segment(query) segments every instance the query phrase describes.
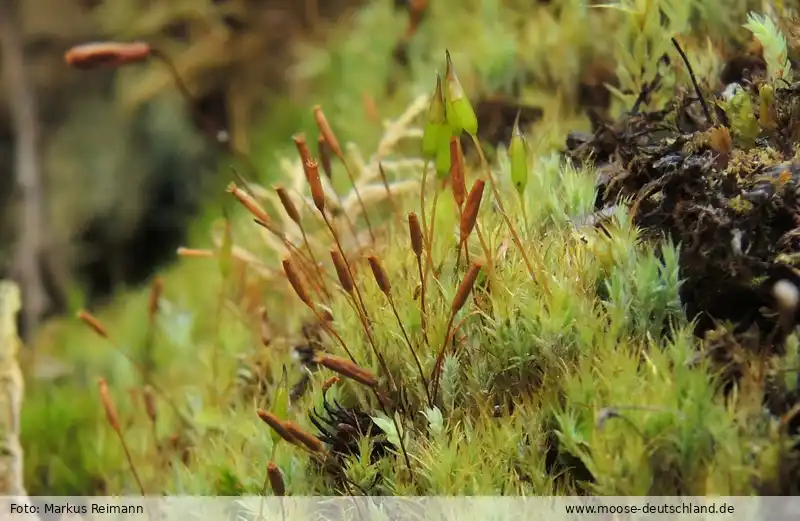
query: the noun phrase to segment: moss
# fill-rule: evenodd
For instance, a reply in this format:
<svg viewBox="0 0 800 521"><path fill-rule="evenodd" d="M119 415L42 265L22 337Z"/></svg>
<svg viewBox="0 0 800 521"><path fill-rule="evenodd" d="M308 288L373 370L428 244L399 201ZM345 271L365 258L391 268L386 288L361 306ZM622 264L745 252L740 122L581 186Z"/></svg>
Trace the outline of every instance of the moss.
<svg viewBox="0 0 800 521"><path fill-rule="evenodd" d="M80 421L59 420L81 431L81 457L91 457L109 492L134 488L116 435L104 421L93 379L107 375L139 473L152 493L212 494L261 490L268 462L278 466L292 495L332 494L465 495L594 493L604 495L747 495L767 490L788 492L785 466L797 452L787 438L798 433L771 428L798 402L790 381L779 376L797 354L792 334L768 341L749 317L721 317L699 335L690 305L711 314L711 304L745 301L744 309L776 307L767 290L754 296L753 277L792 277L775 266L774 243L791 244L785 209L794 208L790 189L777 192L764 216L741 196L759 185L757 179L797 150L791 136L766 132L767 145L753 141L751 151L710 133L696 102L665 89L638 110L609 121L591 120L592 135L572 134L575 109L568 98L525 131L533 152L529 183L517 194L506 152L500 146L490 165L467 135L464 160L465 188L486 181L481 201L458 205L451 176L435 177L418 152L436 66L444 68L444 40L469 97L500 79L480 80L510 58L512 39L505 35L494 50L483 44L513 24L499 2L482 3L492 24L451 16L456 3L436 2L409 53L411 75L400 91L380 96L376 88L389 74L382 68L368 79L317 75L323 109L346 154L346 163L334 160L331 183L323 182L330 228L313 205L307 175L289 136L301 126L313 144L322 131L304 123L286 134L276 167L300 211L302 228L288 216L270 187L255 186L255 197L294 248L253 222L253 214L231 199L231 273L221 274L222 223L213 223L210 239L190 245L210 248L207 257L186 257L167 274L157 315L149 316L147 291L122 300L101 316L112 340L94 337L66 323L41 345L81 346L73 356L82 376L70 383L95 412ZM158 360L153 382L166 387L153 422L142 403L124 394L126 387L142 388L141 375L118 352L138 357L151 327ZM376 59L363 39L397 22L385 4L362 10L361 23L332 53L344 61ZM589 50L578 33L557 25L579 41L540 44L521 63L545 60L542 50L557 47L581 67L554 80L546 67L525 91L541 93L559 82L577 84ZM613 18L604 10L579 11L573 2L534 7L520 35L546 19L574 17L586 28ZM329 456L321 461L264 424L255 410L268 411L322 441ZM46 384L33 385L26 432L42 432ZM362 119L363 85L370 85L386 123L381 129ZM329 252L340 247L352 267L355 291L348 292ZM409 211L431 228L419 257L409 235ZM795 109L776 85L774 101L778 123ZM474 212L477 224L461 249L461 216ZM299 274L290 286L280 262L289 258ZM324 352L342 358L336 373L317 356ZM388 283L374 276L368 257L379 259ZM313 300L309 306L296 297L299 284ZM733 229L742 232L741 255L735 251ZM374 389L347 377L355 372L365 382L379 381ZM660 53L635 57L652 64L662 59ZM674 30L655 24L649 38ZM29 447L46 445L46 438L27 438ZM469 279L472 262L480 263L480 275ZM715 163L719 150L730 152L726 161ZM683 85L664 70L666 84ZM552 153L567 140L569 154Z"/></svg>
<svg viewBox="0 0 800 521"><path fill-rule="evenodd" d="M741 214L746 214L752 211L754 207L753 203L744 199L740 195L727 201L728 206L734 211Z"/></svg>

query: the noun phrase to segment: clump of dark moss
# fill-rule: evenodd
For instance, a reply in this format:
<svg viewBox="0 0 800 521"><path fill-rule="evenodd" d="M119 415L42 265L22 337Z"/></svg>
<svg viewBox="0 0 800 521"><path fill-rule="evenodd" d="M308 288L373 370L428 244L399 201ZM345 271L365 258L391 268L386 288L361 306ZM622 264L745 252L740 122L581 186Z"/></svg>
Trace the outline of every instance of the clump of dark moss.
<svg viewBox="0 0 800 521"><path fill-rule="evenodd" d="M697 317L697 333L702 335L722 319L736 322L739 333L755 325L761 333L762 340L777 349L787 330L780 330L774 288L779 279L799 284L800 237L796 230L800 221L800 165L794 155L800 140L800 84L776 87L767 105L763 89L770 87L762 76L743 78L742 84L704 100L684 90L664 110L628 113L613 123L597 123L591 135L572 134L567 141L568 157L582 164L593 162L596 167L598 192L596 207L599 211L625 199L631 200L635 223L651 236L666 236L681 245L682 300L691 319ZM741 119L758 125L751 143L741 135ZM731 94L752 113L731 110ZM711 108L707 118L702 103Z"/></svg>
<svg viewBox="0 0 800 521"><path fill-rule="evenodd" d="M318 429L317 437L329 447L331 458L324 464L325 469L320 468L316 470L325 470L327 475L339 486L345 486L342 473L342 469L346 468L346 460L353 457L358 458L362 457L362 450L361 445L363 438L369 440L369 464L375 464L385 457L392 454L395 448L369 414L361 410L357 405L353 407L346 407L334 400L332 404L327 397L327 391L323 391L323 412L315 410L309 415L310 422ZM379 485L382 478L381 473L376 473L375 481L371 484L371 489Z"/></svg>

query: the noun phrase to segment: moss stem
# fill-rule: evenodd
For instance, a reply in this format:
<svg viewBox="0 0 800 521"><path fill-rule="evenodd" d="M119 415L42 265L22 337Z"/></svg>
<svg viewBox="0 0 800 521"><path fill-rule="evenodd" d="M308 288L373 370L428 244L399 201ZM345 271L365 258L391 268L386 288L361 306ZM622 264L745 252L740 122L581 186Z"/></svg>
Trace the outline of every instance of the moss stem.
<svg viewBox="0 0 800 521"><path fill-rule="evenodd" d="M544 282L544 280L539 280L527 253L514 226L505 210L500 194L488 163L478 140L477 136L470 134L472 140L477 150L481 162L491 186L500 212L508 227L517 248L521 255L529 273L534 282L538 282L546 294L550 294L549 288Z"/></svg>
<svg viewBox="0 0 800 521"><path fill-rule="evenodd" d="M433 408L433 402L430 393L429 387L419 358L408 335L401 319L393 298L390 293L386 295L391 308L401 330L403 336L411 352L418 370L425 393L430 407Z"/></svg>

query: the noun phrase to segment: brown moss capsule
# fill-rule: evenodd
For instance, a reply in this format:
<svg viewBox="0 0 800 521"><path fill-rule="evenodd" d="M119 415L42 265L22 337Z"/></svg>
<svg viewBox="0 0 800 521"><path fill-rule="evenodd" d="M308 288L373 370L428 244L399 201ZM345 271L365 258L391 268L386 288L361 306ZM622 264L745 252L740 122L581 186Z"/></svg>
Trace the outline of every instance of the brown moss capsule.
<svg viewBox="0 0 800 521"><path fill-rule="evenodd" d="M282 263L287 279L301 301L314 310L313 302L301 280L290 259L284 259Z"/></svg>
<svg viewBox="0 0 800 521"><path fill-rule="evenodd" d="M77 318L83 322L89 327L97 334L102 337L108 339L109 335L106 329L99 320L92 314L85 310L82 310L77 313Z"/></svg>
<svg viewBox="0 0 800 521"><path fill-rule="evenodd" d="M304 133L298 133L291 136L296 146L301 162L303 165L312 158L307 144L306 137Z"/></svg>
<svg viewBox="0 0 800 521"><path fill-rule="evenodd" d="M282 205L287 214L295 223L299 225L301 220L300 215L289 194L287 190L281 186L277 186L276 189L277 194Z"/></svg>
<svg viewBox="0 0 800 521"><path fill-rule="evenodd" d="M389 295L391 287L388 277L379 260L376 256L369 256L368 261L379 289L385 294Z"/></svg>
<svg viewBox="0 0 800 521"><path fill-rule="evenodd" d="M315 207L322 213L324 212L325 204L325 199L324 192L319 174L318 163L314 158L307 160L304 164L304 171L310 190Z"/></svg>
<svg viewBox="0 0 800 521"><path fill-rule="evenodd" d="M477 263L472 263L467 273L459 286L455 296L451 305L451 313L456 314L465 304L471 292L477 277L482 267Z"/></svg>
<svg viewBox="0 0 800 521"><path fill-rule="evenodd" d="M286 429L295 440L295 445L298 442L313 452L321 453L325 451L324 446L321 440L312 434L305 431L298 425L291 421L282 422Z"/></svg>
<svg viewBox="0 0 800 521"><path fill-rule="evenodd" d="M378 383L376 376L368 370L359 366L351 361L346 359L323 353L315 357L315 362L322 366L335 372L342 376L349 378L371 388L377 387Z"/></svg>
<svg viewBox="0 0 800 521"><path fill-rule="evenodd" d="M105 378L101 378L98 383L101 400L102 405L106 414L108 423L116 432L120 433L120 424L117 412L114 404L109 392Z"/></svg>
<svg viewBox="0 0 800 521"><path fill-rule="evenodd" d="M465 171L463 153L461 146L460 140L454 137L450 137L450 144L451 163L450 178L454 199L459 208L462 209L466 198Z"/></svg>
<svg viewBox="0 0 800 521"><path fill-rule="evenodd" d="M323 383L322 388L323 392L327 391L328 390L334 385L340 382L340 378L337 376L333 376L329 378Z"/></svg>
<svg viewBox="0 0 800 521"><path fill-rule="evenodd" d="M230 183L227 188L226 191L231 194L257 219L266 223L270 223L270 219L267 213L255 200L255 199L246 192L240 188L234 183Z"/></svg>
<svg viewBox="0 0 800 521"><path fill-rule="evenodd" d="M152 49L148 44L141 42L122 43L110 42L98 42L78 45L71 48L64 55L65 62L71 67L83 70L98 68L111 68L142 61L148 58L152 54Z"/></svg>
<svg viewBox="0 0 800 521"><path fill-rule="evenodd" d="M277 496L286 496L286 491L285 483L281 471L273 461L268 464L267 472L270 485L276 497Z"/></svg>
<svg viewBox="0 0 800 521"><path fill-rule="evenodd" d="M422 256L423 250L423 238L422 229L417 215L413 212L408 214L409 231L412 249L418 258Z"/></svg>
<svg viewBox="0 0 800 521"><path fill-rule="evenodd" d="M296 440L284 423L270 412L260 409L258 409L257 414L261 420L265 423L284 440L295 445Z"/></svg>
<svg viewBox="0 0 800 521"><path fill-rule="evenodd" d="M320 105L316 105L313 110L316 123L321 135L330 147L333 154L338 157L342 157L342 152L338 140L332 130Z"/></svg>
<svg viewBox="0 0 800 521"><path fill-rule="evenodd" d="M320 162L323 172L329 180L332 179L332 165L331 150L324 137L320 135L318 139L318 154Z"/></svg>
<svg viewBox="0 0 800 521"><path fill-rule="evenodd" d="M206 258L213 257L214 255L213 251L205 249L196 249L183 247L179 247L176 251L177 255L184 257L201 257Z"/></svg>
<svg viewBox="0 0 800 521"><path fill-rule="evenodd" d="M460 233L462 242L468 238L475 226L477 219L485 186L485 181L478 179L473 185L467 198L460 222Z"/></svg>
<svg viewBox="0 0 800 521"><path fill-rule="evenodd" d="M344 259L341 253L338 249L335 248L330 250L330 255L336 271L339 280L342 287L347 293L352 294L354 289L354 283Z"/></svg>

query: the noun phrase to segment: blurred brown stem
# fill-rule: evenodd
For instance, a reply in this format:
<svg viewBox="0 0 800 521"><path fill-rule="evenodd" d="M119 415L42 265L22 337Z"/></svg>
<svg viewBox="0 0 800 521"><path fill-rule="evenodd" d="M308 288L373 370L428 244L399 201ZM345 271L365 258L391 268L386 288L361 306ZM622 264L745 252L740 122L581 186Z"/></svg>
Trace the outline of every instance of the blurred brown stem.
<svg viewBox="0 0 800 521"><path fill-rule="evenodd" d="M22 25L18 19L14 0L0 0L0 44L9 94L9 102L15 136L15 181L21 197L21 214L19 218L18 241L14 264L14 269L20 280L23 298L22 323L22 335L28 338L36 328L48 304L48 297L43 283L39 260L45 243L43 223L44 215L44 206L41 186L39 156L39 134L36 101L25 71L23 45L18 28Z"/></svg>

